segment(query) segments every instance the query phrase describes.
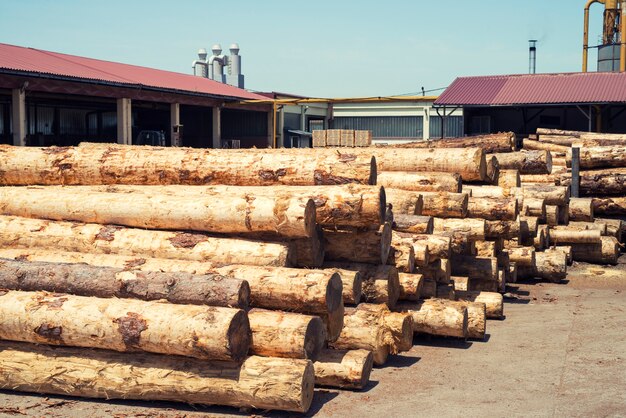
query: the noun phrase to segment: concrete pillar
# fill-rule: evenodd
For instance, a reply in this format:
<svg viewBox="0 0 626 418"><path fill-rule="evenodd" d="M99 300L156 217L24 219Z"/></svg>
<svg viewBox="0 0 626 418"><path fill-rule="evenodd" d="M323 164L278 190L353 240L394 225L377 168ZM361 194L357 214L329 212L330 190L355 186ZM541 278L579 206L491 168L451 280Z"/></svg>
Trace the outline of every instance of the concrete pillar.
<svg viewBox="0 0 626 418"><path fill-rule="evenodd" d="M277 105L273 103L273 107L267 112L268 121L267 125L268 129L267 137L268 139L267 143L269 149L274 147L274 134L278 135L278 131L274 129L274 125L277 120Z"/></svg>
<svg viewBox="0 0 626 418"><path fill-rule="evenodd" d="M212 108L212 148L217 149L221 148L221 106L217 105Z"/></svg>
<svg viewBox="0 0 626 418"><path fill-rule="evenodd" d="M428 107L424 107L423 110L423 140L428 140L430 135L430 108Z"/></svg>
<svg viewBox="0 0 626 418"><path fill-rule="evenodd" d="M279 109L277 119L277 148L285 148L285 126L284 122L285 116L285 106L281 106Z"/></svg>
<svg viewBox="0 0 626 418"><path fill-rule="evenodd" d="M121 98L117 100L117 142L120 144L132 145L132 104L130 98Z"/></svg>
<svg viewBox="0 0 626 418"><path fill-rule="evenodd" d="M180 123L180 107L179 103L171 103L170 106L170 121L171 147L178 147L182 146L182 138L179 131Z"/></svg>
<svg viewBox="0 0 626 418"><path fill-rule="evenodd" d="M23 89L12 89L12 121L13 141L13 145L18 146L26 146L27 124L26 113L25 92Z"/></svg>

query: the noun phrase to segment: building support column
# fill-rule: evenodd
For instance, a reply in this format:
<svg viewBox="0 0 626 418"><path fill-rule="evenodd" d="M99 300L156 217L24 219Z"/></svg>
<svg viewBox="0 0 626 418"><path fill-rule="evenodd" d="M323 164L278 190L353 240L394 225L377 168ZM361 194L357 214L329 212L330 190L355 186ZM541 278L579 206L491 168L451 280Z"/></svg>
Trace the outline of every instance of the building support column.
<svg viewBox="0 0 626 418"><path fill-rule="evenodd" d="M285 111L285 106L281 105L278 110L277 127L277 148L285 148L285 127L284 123ZM293 143L289 146L293 147Z"/></svg>
<svg viewBox="0 0 626 418"><path fill-rule="evenodd" d="M221 105L215 105L212 109L212 148L217 149L221 148L221 139L222 141L221 134Z"/></svg>
<svg viewBox="0 0 626 418"><path fill-rule="evenodd" d="M277 148L277 143L276 145L277 140L276 135L277 137L277 105L275 100L272 105L272 109L268 113L268 124L267 122L268 130L268 140L267 142L268 148Z"/></svg>
<svg viewBox="0 0 626 418"><path fill-rule="evenodd" d="M20 88L12 90L12 121L13 141L13 145L18 146L26 146L27 124L25 94L25 89Z"/></svg>
<svg viewBox="0 0 626 418"><path fill-rule="evenodd" d="M132 145L132 104L130 98L119 98L117 101L117 141L119 144Z"/></svg>
<svg viewBox="0 0 626 418"><path fill-rule="evenodd" d="M170 103L170 127L171 147L178 147L182 146L182 139L180 129L180 107L179 103Z"/></svg>
<svg viewBox="0 0 626 418"><path fill-rule="evenodd" d="M422 139L427 141L430 137L430 108L428 107L424 107L423 110L423 126Z"/></svg>

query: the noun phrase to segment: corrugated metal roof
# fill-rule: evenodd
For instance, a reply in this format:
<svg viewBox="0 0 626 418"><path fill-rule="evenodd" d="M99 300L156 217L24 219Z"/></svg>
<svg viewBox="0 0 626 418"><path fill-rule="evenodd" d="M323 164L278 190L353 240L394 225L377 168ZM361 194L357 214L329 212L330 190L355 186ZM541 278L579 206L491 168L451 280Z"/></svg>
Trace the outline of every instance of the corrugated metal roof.
<svg viewBox="0 0 626 418"><path fill-rule="evenodd" d="M535 104L580 104L603 103L626 103L626 73L561 73L559 74L537 74L461 77L456 79L435 102L436 105L482 105L489 106Z"/></svg>
<svg viewBox="0 0 626 418"><path fill-rule="evenodd" d="M47 75L99 81L137 86L141 86L216 96L221 96L241 99L258 100L267 98L239 88L208 79L191 75L120 63L94 59L5 44L0 43L0 68L9 70Z"/></svg>

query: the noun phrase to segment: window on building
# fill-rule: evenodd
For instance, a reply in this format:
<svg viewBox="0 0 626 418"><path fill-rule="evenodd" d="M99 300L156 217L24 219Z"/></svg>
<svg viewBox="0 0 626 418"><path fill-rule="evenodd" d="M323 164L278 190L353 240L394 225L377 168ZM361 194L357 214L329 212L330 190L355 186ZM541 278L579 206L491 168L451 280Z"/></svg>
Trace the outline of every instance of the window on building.
<svg viewBox="0 0 626 418"><path fill-rule="evenodd" d="M308 132L312 132L315 130L324 130L325 128L324 120L322 119L310 119L308 122Z"/></svg>
<svg viewBox="0 0 626 418"><path fill-rule="evenodd" d="M444 118L446 126L444 134L445 137L460 137L464 136L463 121L463 116L449 116ZM430 138L441 138L442 134L442 118L438 116L431 116L430 121Z"/></svg>

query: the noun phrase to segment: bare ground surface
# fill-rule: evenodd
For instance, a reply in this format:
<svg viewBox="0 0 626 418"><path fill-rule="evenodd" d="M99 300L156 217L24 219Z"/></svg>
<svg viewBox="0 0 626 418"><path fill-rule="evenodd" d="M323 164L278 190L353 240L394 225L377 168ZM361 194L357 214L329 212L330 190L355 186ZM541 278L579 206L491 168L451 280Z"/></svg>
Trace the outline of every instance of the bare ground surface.
<svg viewBox="0 0 626 418"><path fill-rule="evenodd" d="M571 267L566 284L533 283L510 286L505 309L506 320L488 322L486 342L461 342L449 339L431 338L416 338L413 350L401 356L393 356L386 367L373 370L369 387L360 392L317 390L314 404L309 414L324 417L386 416L391 417L430 416L446 417L473 416L512 417L626 417L626 264L607 269L597 268L589 274L583 272L585 265ZM0 416L6 417L156 417L273 416L291 416L260 411L241 411L233 408L199 407L168 403L86 400L59 396L41 396L0 390Z"/></svg>

